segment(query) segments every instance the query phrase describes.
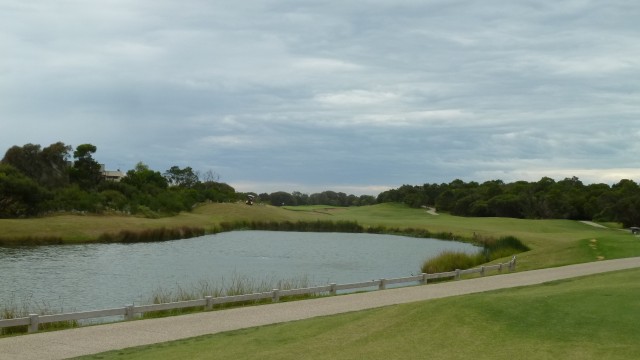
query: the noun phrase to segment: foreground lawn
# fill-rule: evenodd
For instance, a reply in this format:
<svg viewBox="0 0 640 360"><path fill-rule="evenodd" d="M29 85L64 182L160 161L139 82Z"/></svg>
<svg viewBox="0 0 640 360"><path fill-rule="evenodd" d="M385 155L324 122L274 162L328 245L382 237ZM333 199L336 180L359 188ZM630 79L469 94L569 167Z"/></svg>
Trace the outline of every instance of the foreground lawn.
<svg viewBox="0 0 640 360"><path fill-rule="evenodd" d="M640 359L640 269L554 282L541 285L415 303L230 332L111 352L85 357L84 359L342 359L591 359Z"/></svg>

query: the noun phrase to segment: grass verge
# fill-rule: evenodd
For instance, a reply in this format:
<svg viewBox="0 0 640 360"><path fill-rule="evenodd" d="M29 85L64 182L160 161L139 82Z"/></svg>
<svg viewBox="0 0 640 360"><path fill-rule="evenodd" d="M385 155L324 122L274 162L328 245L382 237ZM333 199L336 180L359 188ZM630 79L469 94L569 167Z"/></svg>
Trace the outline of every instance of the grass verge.
<svg viewBox="0 0 640 360"><path fill-rule="evenodd" d="M235 331L116 351L85 357L81 359L215 359L219 358L266 359L298 359L302 357L313 359L510 359L518 358L537 359L638 359L640 355L640 269L636 269L554 282L538 285L394 306L345 314Z"/></svg>

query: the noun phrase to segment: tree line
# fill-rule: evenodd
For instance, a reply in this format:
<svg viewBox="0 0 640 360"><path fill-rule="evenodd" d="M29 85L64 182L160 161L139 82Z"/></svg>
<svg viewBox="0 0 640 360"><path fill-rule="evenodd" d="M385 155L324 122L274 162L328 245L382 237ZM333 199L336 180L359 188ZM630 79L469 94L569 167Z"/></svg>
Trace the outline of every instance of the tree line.
<svg viewBox="0 0 640 360"><path fill-rule="evenodd" d="M615 184L611 185L601 183L585 185L576 176L558 181L544 177L536 182L519 181L508 183L498 180L487 181L483 183L467 182L457 179L447 184L406 185L380 193L377 198L377 202L402 202L412 207L432 206L438 210L460 216L489 217L505 217L535 219L565 219L621 222L626 227L640 225L640 186L632 180L624 179Z"/></svg>
<svg viewBox="0 0 640 360"><path fill-rule="evenodd" d="M372 205L376 203L376 197L369 195L364 195L358 196L341 192L329 191L324 191L319 193L307 194L296 191L290 193L282 191L278 191L270 194L264 193L257 195L258 200L264 203L268 203L275 206L327 205L330 206L342 207L359 206Z"/></svg>
<svg viewBox="0 0 640 360"><path fill-rule="evenodd" d="M261 194L237 192L232 186L218 181L219 177L211 171L201 174L190 167L173 166L162 173L151 169L141 161L117 181L107 180L105 170L95 158L97 147L91 144L82 144L75 148L60 141L45 147L35 144L28 144L9 148L0 162L0 218L11 218L30 217L60 212L84 212L95 213L116 212L153 217L175 214L181 211L190 211L196 204L206 202L230 202L246 200L248 195L252 195L257 201L277 206L288 205L306 205L355 206L376 204L375 197L367 195L357 197L340 192L326 191L309 195L298 192L289 193L281 191Z"/></svg>
<svg viewBox="0 0 640 360"><path fill-rule="evenodd" d="M223 202L235 201L243 196L227 184L219 182L217 176L211 172L205 173L202 180L199 173L188 167L182 168L174 166L162 173L153 170L141 161L118 181L107 180L103 168L94 157L98 147L91 144L81 144L74 149L61 141L46 147L35 144L29 144L9 148L0 162L0 218L32 217L49 213L74 211L81 212L100 213L112 211L153 217L191 210L195 204L207 201Z"/></svg>
<svg viewBox="0 0 640 360"><path fill-rule="evenodd" d="M459 216L587 220L619 222L628 227L640 225L640 186L632 180L624 179L615 184L583 184L576 176L558 181L545 177L536 182L519 181L508 183L498 180L482 182L467 182L457 179L447 184L404 185L381 193L376 197L368 195L356 196L334 191L306 194L300 192L240 193L229 185L218 181L219 177L210 171L203 175L189 167L172 166L163 173L151 169L141 161L119 181L111 181L105 178L104 170L94 157L98 147L91 144L81 144L74 149L60 141L45 147L33 143L9 148L0 162L0 219L38 216L50 213L75 211L95 213L116 212L154 217L191 210L196 204L209 201L218 202L245 201L250 194L256 201L277 206L288 205L362 206L388 202L400 202L416 208L428 206Z"/></svg>

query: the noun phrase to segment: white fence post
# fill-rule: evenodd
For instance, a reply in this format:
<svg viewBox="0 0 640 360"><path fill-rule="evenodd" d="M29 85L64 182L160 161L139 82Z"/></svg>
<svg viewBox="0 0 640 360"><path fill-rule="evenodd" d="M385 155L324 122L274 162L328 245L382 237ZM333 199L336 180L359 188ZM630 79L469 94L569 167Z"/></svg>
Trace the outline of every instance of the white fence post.
<svg viewBox="0 0 640 360"><path fill-rule="evenodd" d="M37 314L29 314L30 323L28 329L28 333L30 333L37 332L39 327L39 315Z"/></svg>
<svg viewBox="0 0 640 360"><path fill-rule="evenodd" d="M205 306L206 310L212 310L213 306L213 297L211 296L205 296L205 301L206 305Z"/></svg>
<svg viewBox="0 0 640 360"><path fill-rule="evenodd" d="M385 290L386 288L386 279L380 279L379 288L379 290Z"/></svg>
<svg viewBox="0 0 640 360"><path fill-rule="evenodd" d="M272 302L279 302L280 297L279 294L279 290L277 289L273 289L272 292Z"/></svg>
<svg viewBox="0 0 640 360"><path fill-rule="evenodd" d="M422 274L422 279L420 280L420 284L423 285L427 285L428 281L427 273L422 273L421 276Z"/></svg>
<svg viewBox="0 0 640 360"><path fill-rule="evenodd" d="M455 280L459 280L460 278L460 274L461 270L460 269L456 269L455 272L456 272L455 276Z"/></svg>
<svg viewBox="0 0 640 360"><path fill-rule="evenodd" d="M130 305L126 305L125 308L125 319L128 320L133 320L134 318L134 305L132 304Z"/></svg>
<svg viewBox="0 0 640 360"><path fill-rule="evenodd" d="M510 263L510 271L515 271L516 267L516 258L515 254L512 258L512 259Z"/></svg>
<svg viewBox="0 0 640 360"><path fill-rule="evenodd" d="M480 271L480 276L484 276L485 274L485 267L483 266L481 266Z"/></svg>

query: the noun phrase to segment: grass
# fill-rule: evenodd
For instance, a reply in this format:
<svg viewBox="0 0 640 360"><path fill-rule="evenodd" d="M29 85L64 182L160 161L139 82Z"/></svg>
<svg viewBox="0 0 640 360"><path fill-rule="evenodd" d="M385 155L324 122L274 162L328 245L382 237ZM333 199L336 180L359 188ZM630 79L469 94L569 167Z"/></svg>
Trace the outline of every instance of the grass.
<svg viewBox="0 0 640 360"><path fill-rule="evenodd" d="M202 299L206 296L219 297L240 295L258 293L271 291L277 289L285 290L303 288L309 287L309 281L308 277L304 276L288 279L265 278L260 280L236 274L227 280L222 279L222 282L203 280L185 287L177 286L173 289L169 289L160 287L153 291L147 304L159 304ZM143 318L154 318L202 311L202 307L196 308L186 308L147 313L143 314ZM222 304L214 306L214 309L218 309L263 303L270 303L270 300L251 301L246 303L238 303ZM310 298L310 294L303 296L296 296L295 299ZM285 296L280 301L288 300Z"/></svg>
<svg viewBox="0 0 640 360"><path fill-rule="evenodd" d="M512 255L527 251L530 249L518 239L512 236L506 236L498 239L488 238L477 239L477 243L484 245L482 250L475 254L469 254L464 252L454 251L445 251L434 257L426 260L421 267L422 273L436 273L453 271L459 269L463 270L472 268L499 259L508 257Z"/></svg>
<svg viewBox="0 0 640 360"><path fill-rule="evenodd" d="M639 356L639 309L638 270L610 275L605 275L529 288L495 292L400 306L239 331L122 351L124 358L212 358L252 358L299 358L308 352L310 358L403 358L504 358L610 358L633 359ZM503 218L465 218L442 214L434 216L421 209L412 209L401 204L382 204L371 206L335 209L330 207L282 208L263 205L247 206L243 204L208 204L177 216L155 219L121 216L61 215L35 219L0 219L0 245L20 245L27 241L49 240L64 243L96 242L104 234L117 234L123 231L139 232L153 229L202 228L209 234L220 228L221 224L239 222L288 223L325 221L355 223L367 229L413 229L416 234L429 232L443 238L461 239L514 237L520 239L530 250L518 255L518 271L640 255L640 240L615 224L603 229L568 220L530 220ZM113 358L115 354L103 354L103 358Z"/></svg>
<svg viewBox="0 0 640 360"><path fill-rule="evenodd" d="M519 270L525 270L631 256L640 256L640 240L629 233L616 228L596 228L577 221L563 220L531 220L504 218L470 218L453 216L446 214L430 215L423 209L414 209L401 204L381 204L370 206L342 208L320 207L302 207L294 211L286 208L261 205L247 206L241 203L212 203L198 207L191 212L171 217L152 219L129 216L103 215L62 215L33 219L0 219L0 245L25 245L25 239L37 240L49 238L62 243L96 242L104 234L117 234L123 231L139 231L164 228L170 229L186 227L203 229L207 233L212 233L224 223L245 222L271 222L282 223L289 222L340 221L357 222L360 226L374 230L379 227L403 229L426 230L437 237L466 238L515 236L532 250L518 255ZM597 248L589 246L594 238L597 242Z"/></svg>
<svg viewBox="0 0 640 360"><path fill-rule="evenodd" d="M40 315L50 315L58 313L63 313L64 309L53 309L47 302L35 302L30 298L18 300L14 297L10 297L0 310L0 319L12 319L28 317L31 314L36 313ZM38 331L45 331L66 329L80 326L77 321L71 320L67 321L39 324ZM10 327L0 328L0 336L20 334L27 333L29 327L25 326Z"/></svg>
<svg viewBox="0 0 640 360"><path fill-rule="evenodd" d="M640 275L640 269L636 269L554 282L538 285L394 306L345 314L247 329L116 351L84 357L82 359L224 359L228 358L293 359L307 358L312 359L510 359L518 358L537 359L636 359L640 357Z"/></svg>

